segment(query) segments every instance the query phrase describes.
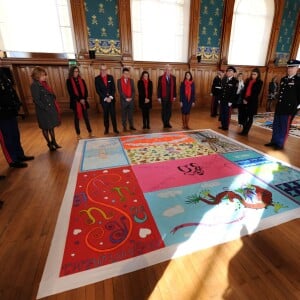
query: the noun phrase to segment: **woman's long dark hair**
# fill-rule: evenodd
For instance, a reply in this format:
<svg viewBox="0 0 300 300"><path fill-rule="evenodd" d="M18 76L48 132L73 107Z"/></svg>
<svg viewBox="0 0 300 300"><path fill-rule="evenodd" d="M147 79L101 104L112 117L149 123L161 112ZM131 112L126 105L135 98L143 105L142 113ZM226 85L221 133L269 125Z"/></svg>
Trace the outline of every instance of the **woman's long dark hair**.
<svg viewBox="0 0 300 300"><path fill-rule="evenodd" d="M144 74L148 74L148 80L150 80L150 76L148 71L144 71L141 73L140 80L144 79L143 78Z"/></svg>
<svg viewBox="0 0 300 300"><path fill-rule="evenodd" d="M70 78L72 78L74 73L75 69L78 69L79 73L78 73L80 76L80 71L78 67L79 66L72 66L69 70L68 78L69 77Z"/></svg>
<svg viewBox="0 0 300 300"><path fill-rule="evenodd" d="M186 79L186 75L189 74L190 74L191 77L189 81L192 81L193 79L193 77L190 71L186 71L184 77L184 81Z"/></svg>

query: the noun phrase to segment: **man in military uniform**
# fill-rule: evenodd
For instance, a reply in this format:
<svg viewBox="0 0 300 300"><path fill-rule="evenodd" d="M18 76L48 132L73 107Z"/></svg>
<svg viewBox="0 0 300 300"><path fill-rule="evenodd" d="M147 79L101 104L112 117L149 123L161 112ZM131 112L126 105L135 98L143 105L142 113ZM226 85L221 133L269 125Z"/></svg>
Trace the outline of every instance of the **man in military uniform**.
<svg viewBox="0 0 300 300"><path fill-rule="evenodd" d="M218 111L220 99L222 93L222 89L221 85L223 76L224 75L224 71L220 70L217 73L217 74L213 80L212 86L211 89L211 97L212 95L211 104L211 117L214 117L218 115Z"/></svg>
<svg viewBox="0 0 300 300"><path fill-rule="evenodd" d="M220 115L221 127L218 128L224 130L228 130L230 121L232 105L235 99L238 85L238 80L234 77L234 73L236 73L236 69L232 66L229 66L226 70L226 75L223 77L221 87L222 85L222 90L220 102Z"/></svg>
<svg viewBox="0 0 300 300"><path fill-rule="evenodd" d="M276 150L280 150L284 148L284 144L288 136L290 127L292 120L297 112L300 108L300 77L297 71L300 65L300 61L292 59L287 62L287 76L283 77L280 82L278 97L278 101L275 110L273 125L272 140L268 143L264 145L268 147L272 147Z"/></svg>

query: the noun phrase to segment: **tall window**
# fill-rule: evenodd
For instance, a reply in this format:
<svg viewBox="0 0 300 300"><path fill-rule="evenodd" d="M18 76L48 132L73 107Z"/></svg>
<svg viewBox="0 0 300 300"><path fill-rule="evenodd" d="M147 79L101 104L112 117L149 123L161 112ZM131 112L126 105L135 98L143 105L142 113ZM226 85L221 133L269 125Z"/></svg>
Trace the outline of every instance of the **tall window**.
<svg viewBox="0 0 300 300"><path fill-rule="evenodd" d="M75 54L71 25L68 0L28 0L24 1L16 0L0 0L0 50L6 51L9 57L10 52L31 52L54 53L65 53L67 57L71 57Z"/></svg>
<svg viewBox="0 0 300 300"><path fill-rule="evenodd" d="M177 62L188 62L188 47L189 25L189 20L190 0L131 0L131 18L132 26L133 54L134 60L141 61L154 61Z"/></svg>
<svg viewBox="0 0 300 300"><path fill-rule="evenodd" d="M228 61L229 64L245 65L254 65L261 66L265 65L274 14L274 0L236 0L235 2L233 20L232 24L229 50Z"/></svg>

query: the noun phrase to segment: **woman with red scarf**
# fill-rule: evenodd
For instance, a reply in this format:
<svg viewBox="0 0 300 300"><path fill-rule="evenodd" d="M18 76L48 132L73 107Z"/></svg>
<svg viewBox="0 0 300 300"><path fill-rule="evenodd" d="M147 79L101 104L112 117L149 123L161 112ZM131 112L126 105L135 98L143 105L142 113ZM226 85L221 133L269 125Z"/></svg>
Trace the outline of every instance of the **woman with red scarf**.
<svg viewBox="0 0 300 300"><path fill-rule="evenodd" d="M40 130L41 129L50 151L52 151L62 147L57 144L55 136L54 128L60 125L61 121L60 122L59 108L56 101L56 97L51 88L48 84L46 80L47 73L42 67L37 67L33 69L31 77L32 77L33 81L31 85L31 92L35 106L37 119Z"/></svg>
<svg viewBox="0 0 300 300"><path fill-rule="evenodd" d="M191 108L195 105L195 87L192 76L191 72L187 71L185 74L184 79L181 83L180 88L180 101L182 117L183 129L190 129L189 126L189 121Z"/></svg>
<svg viewBox="0 0 300 300"><path fill-rule="evenodd" d="M138 86L139 100L139 107L141 108L142 112L143 125L143 129L150 129L150 110L152 107L152 102L153 84L149 77L149 73L147 71L143 71L137 85Z"/></svg>
<svg viewBox="0 0 300 300"><path fill-rule="evenodd" d="M70 98L70 107L74 113L74 122L76 134L78 139L81 139L80 132L79 121L83 118L85 122L86 127L89 134L89 137L93 137L88 115L89 104L87 100L88 92L85 81L81 78L78 66L72 66L69 71L69 76L66 82L67 88Z"/></svg>
<svg viewBox="0 0 300 300"><path fill-rule="evenodd" d="M257 114L258 106L258 99L263 83L263 82L260 78L260 71L257 67L251 70L251 76L245 81L245 85L243 91L241 95L241 99L243 99L240 109L243 116L243 130L238 134L242 135L247 136L253 122L253 117Z"/></svg>

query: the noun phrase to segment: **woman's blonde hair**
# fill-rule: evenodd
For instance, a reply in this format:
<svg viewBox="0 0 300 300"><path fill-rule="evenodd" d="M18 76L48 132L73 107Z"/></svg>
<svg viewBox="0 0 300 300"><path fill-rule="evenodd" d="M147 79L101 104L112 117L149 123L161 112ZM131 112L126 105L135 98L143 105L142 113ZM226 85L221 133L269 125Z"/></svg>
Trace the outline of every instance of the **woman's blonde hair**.
<svg viewBox="0 0 300 300"><path fill-rule="evenodd" d="M43 74L47 75L47 74L46 70L41 67L38 66L34 68L31 75L32 79L37 80L41 79L40 78Z"/></svg>

